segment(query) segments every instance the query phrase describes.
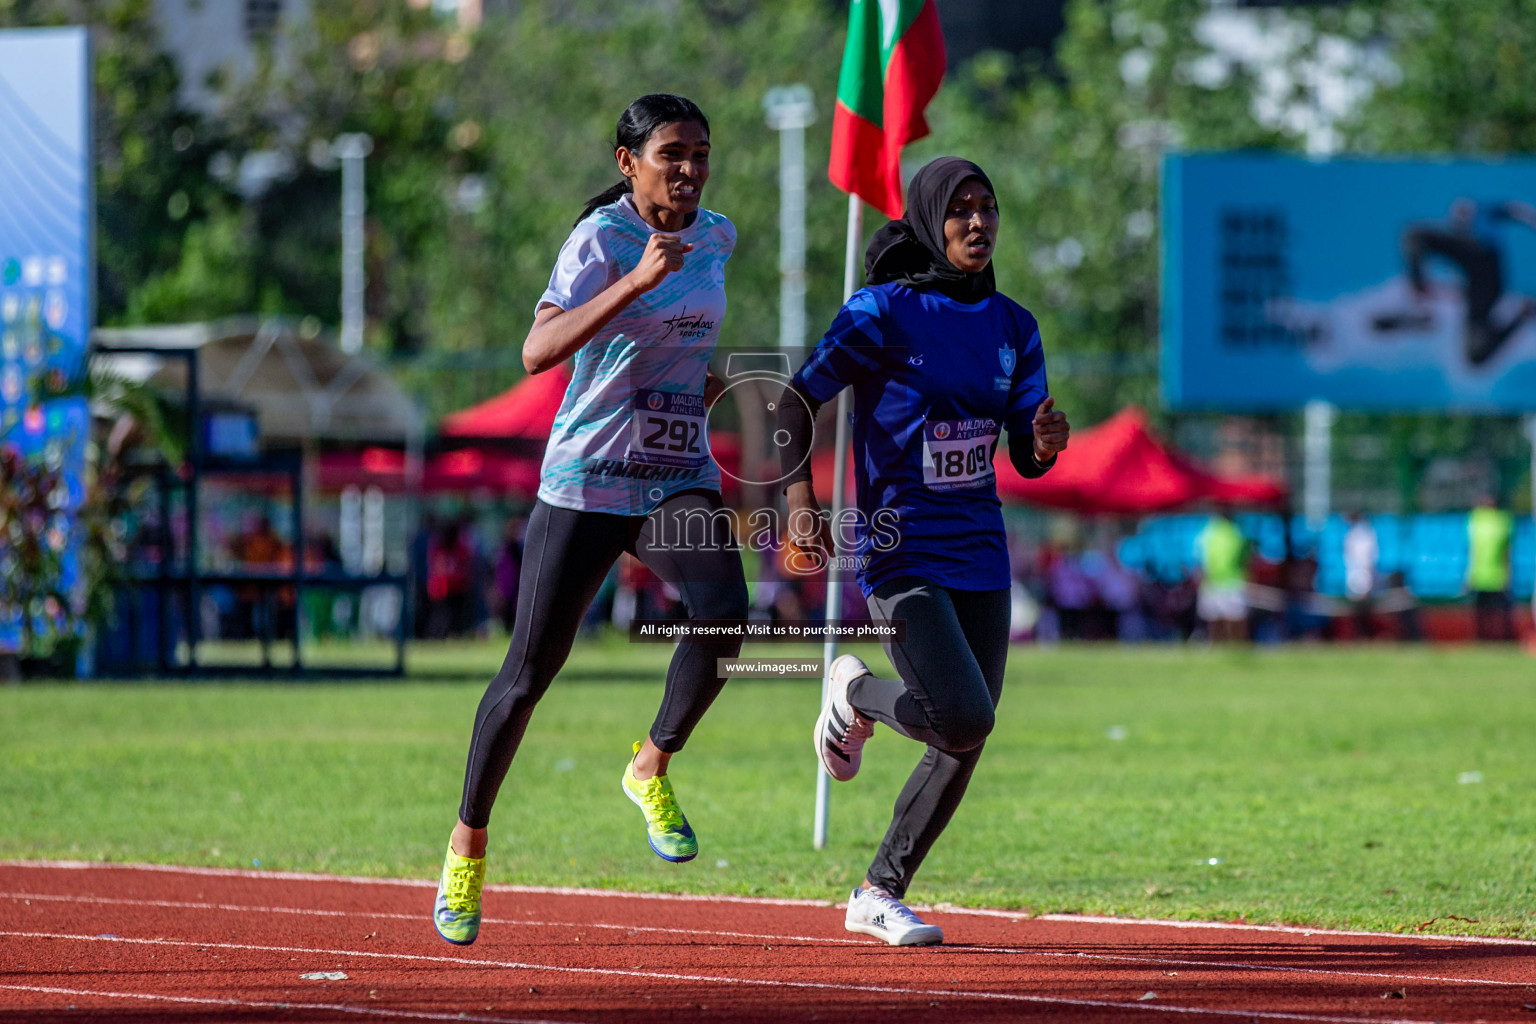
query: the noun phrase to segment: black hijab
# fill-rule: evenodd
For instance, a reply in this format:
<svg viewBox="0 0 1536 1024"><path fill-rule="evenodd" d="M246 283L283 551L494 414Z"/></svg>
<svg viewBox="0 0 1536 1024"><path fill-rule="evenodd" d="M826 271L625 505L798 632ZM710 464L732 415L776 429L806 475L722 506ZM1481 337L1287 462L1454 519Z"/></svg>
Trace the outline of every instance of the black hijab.
<svg viewBox="0 0 1536 1024"><path fill-rule="evenodd" d="M960 158L944 157L929 162L914 175L908 190L906 215L883 226L870 242L865 255L866 280L869 285L897 282L913 289L932 289L958 302L972 304L984 300L996 291L995 278L991 262L979 273L969 274L954 266L946 256L944 229L946 209L957 187L966 179L977 179L995 193L989 178L978 165Z"/></svg>

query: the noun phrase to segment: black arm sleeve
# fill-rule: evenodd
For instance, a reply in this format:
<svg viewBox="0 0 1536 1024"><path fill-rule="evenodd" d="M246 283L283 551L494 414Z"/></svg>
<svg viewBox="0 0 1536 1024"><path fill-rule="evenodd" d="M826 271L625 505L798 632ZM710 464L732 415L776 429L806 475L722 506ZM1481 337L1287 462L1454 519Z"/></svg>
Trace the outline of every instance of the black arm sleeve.
<svg viewBox="0 0 1536 1024"><path fill-rule="evenodd" d="M776 427L787 435L787 442L780 447L781 477L781 491L786 491L793 483L811 480L810 455L814 434L815 417L821 405L790 383L784 390L778 402Z"/></svg>
<svg viewBox="0 0 1536 1024"><path fill-rule="evenodd" d="M1042 463L1035 458L1032 435L1019 435L1017 440L1025 443L1016 443L1015 434L1008 433L1008 452L1011 463L1020 476L1026 479L1034 479L1043 476L1056 464L1058 456L1054 455L1049 461Z"/></svg>

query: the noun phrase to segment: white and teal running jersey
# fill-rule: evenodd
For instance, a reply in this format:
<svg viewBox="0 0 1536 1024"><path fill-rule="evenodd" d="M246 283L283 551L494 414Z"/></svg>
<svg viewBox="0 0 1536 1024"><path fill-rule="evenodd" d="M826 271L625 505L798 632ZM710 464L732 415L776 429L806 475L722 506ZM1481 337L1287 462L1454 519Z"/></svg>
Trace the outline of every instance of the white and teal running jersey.
<svg viewBox="0 0 1536 1024"><path fill-rule="evenodd" d="M677 234L694 249L684 256L684 266L626 307L574 356L572 380L554 422L542 466L539 498L556 507L631 515L646 514L672 494L694 488L720 489L719 472L709 453L703 383L726 307L724 268L736 241L736 230L726 217L700 208L693 224ZM654 229L641 218L628 195L595 211L575 227L562 248L548 288L539 301L569 310L584 304L635 268Z"/></svg>

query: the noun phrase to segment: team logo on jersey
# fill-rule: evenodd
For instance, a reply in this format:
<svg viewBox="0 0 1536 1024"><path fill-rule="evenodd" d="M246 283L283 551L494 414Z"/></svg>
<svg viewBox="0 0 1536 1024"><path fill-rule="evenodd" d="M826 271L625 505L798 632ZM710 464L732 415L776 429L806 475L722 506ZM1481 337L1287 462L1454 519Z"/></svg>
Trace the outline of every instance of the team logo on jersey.
<svg viewBox="0 0 1536 1024"><path fill-rule="evenodd" d="M685 305L680 313L661 322L666 327L666 331L659 340L664 342L675 333L681 338L694 339L705 337L715 328L716 322L705 319L703 315L696 313L690 316Z"/></svg>
<svg viewBox="0 0 1536 1024"><path fill-rule="evenodd" d="M647 397L647 403L652 410L660 410L665 401L664 396L660 393L653 393Z"/></svg>
<svg viewBox="0 0 1536 1024"><path fill-rule="evenodd" d="M1000 363L1005 374L1012 375L1016 364L1016 352L1012 347L1003 346L998 351Z"/></svg>
<svg viewBox="0 0 1536 1024"><path fill-rule="evenodd" d="M948 438L951 431L950 425L946 422L941 421L935 424L933 428L933 432L935 439L942 441Z"/></svg>

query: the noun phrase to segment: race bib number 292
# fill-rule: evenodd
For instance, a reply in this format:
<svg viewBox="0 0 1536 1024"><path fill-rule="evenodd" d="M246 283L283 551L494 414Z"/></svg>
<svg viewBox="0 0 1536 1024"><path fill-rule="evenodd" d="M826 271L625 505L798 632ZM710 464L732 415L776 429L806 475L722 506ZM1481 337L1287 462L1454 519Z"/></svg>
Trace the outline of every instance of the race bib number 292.
<svg viewBox="0 0 1536 1024"><path fill-rule="evenodd" d="M707 412L702 395L648 390L639 390L633 400L631 436L627 457L629 461L660 465L695 467L703 465L708 460L707 439Z"/></svg>
<svg viewBox="0 0 1536 1024"><path fill-rule="evenodd" d="M926 421L923 428L923 462L924 484L929 490L946 491L973 489L987 486L994 477L992 458L998 436L998 425L993 419L977 419Z"/></svg>

